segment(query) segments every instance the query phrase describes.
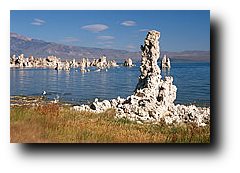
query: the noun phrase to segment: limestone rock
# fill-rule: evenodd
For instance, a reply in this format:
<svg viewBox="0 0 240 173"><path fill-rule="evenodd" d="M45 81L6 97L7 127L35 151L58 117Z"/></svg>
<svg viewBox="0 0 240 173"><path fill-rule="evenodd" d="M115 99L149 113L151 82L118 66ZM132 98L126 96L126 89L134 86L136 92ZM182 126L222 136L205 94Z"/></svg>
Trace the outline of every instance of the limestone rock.
<svg viewBox="0 0 240 173"><path fill-rule="evenodd" d="M112 60L108 62L108 66L111 67L117 67L118 66L115 60Z"/></svg>
<svg viewBox="0 0 240 173"><path fill-rule="evenodd" d="M133 64L132 65L132 61L129 57L129 59L125 59L124 64L124 66L132 66Z"/></svg>
<svg viewBox="0 0 240 173"><path fill-rule="evenodd" d="M79 67L78 66L78 64L76 60L74 58L71 62L70 60L70 67L75 68Z"/></svg>
<svg viewBox="0 0 240 173"><path fill-rule="evenodd" d="M101 56L99 60L98 61L97 65L96 66L102 69L106 67L107 65L107 61L105 56Z"/></svg>
<svg viewBox="0 0 240 173"><path fill-rule="evenodd" d="M154 30L148 32L146 39L144 41L145 45L141 46L142 54L142 59L140 69L141 74L138 78L138 83L133 94L125 99L118 97L117 99L113 99L109 101L105 100L103 102L99 102L96 99L90 106L82 105L78 107L74 107L73 109L78 110L85 110L94 112L99 113L105 111L110 108L114 108L116 110L116 114L115 118L123 118L140 123L144 122L153 123L157 124L163 121L167 124L182 124L192 122L197 123L200 127L210 123L210 108L203 108L197 107L193 105L188 106L182 105L175 105L174 101L176 98L177 87L173 83L173 77L165 77L165 81L161 79L161 72L159 67L157 61L160 56L159 45L158 39L160 38L160 33ZM169 59L167 61L165 56L163 61L165 61L170 63Z"/></svg>
<svg viewBox="0 0 240 173"><path fill-rule="evenodd" d="M167 59L166 53L163 57L163 58L161 62L161 68L170 68L171 67L170 63L170 59L168 57Z"/></svg>

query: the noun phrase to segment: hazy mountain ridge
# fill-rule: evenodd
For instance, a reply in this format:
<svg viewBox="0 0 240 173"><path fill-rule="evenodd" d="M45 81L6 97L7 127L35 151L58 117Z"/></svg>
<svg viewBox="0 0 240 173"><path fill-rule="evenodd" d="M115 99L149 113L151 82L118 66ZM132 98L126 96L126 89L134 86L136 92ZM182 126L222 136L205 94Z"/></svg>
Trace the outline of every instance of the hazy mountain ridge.
<svg viewBox="0 0 240 173"><path fill-rule="evenodd" d="M107 49L93 48L90 47L72 46L62 44L58 44L53 42L48 42L19 35L15 33L10 33L10 53L11 57L14 54L19 55L23 53L27 58L32 55L35 57L41 58L51 55L57 56L63 60L67 60L65 59L72 60L74 57L78 61L83 58L96 59L105 54L108 60L115 60L118 62L123 62L124 59L131 58L135 62L141 60L141 52L132 52L124 50ZM170 58L172 62L210 62L210 51L189 51L175 52L161 51L161 58L165 53Z"/></svg>

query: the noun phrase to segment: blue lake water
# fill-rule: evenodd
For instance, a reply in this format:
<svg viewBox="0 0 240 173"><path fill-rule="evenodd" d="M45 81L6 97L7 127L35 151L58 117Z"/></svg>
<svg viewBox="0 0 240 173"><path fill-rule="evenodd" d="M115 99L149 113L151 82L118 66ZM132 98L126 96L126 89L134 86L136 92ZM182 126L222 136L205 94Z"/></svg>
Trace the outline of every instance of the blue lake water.
<svg viewBox="0 0 240 173"><path fill-rule="evenodd" d="M81 73L79 68L74 68L69 71L57 71L53 69L43 68L10 68L10 94L13 96L17 95L34 96L41 96L43 91L47 92L46 98L53 99L59 96L60 100L77 104L82 104L82 102L89 102L96 98L100 98L100 100L117 98L118 96L125 98L132 94L138 82L138 77L140 73L139 69L140 63L136 63L136 66L132 67L126 67L122 66L119 68L112 68L108 69L108 72L93 72L97 68L90 67L91 72L83 74ZM197 104L206 103L210 106L210 63L171 63L171 70L162 70L161 73L162 77L167 76L173 76L174 80L173 83L178 87L176 103L184 104L191 103L195 103Z"/></svg>

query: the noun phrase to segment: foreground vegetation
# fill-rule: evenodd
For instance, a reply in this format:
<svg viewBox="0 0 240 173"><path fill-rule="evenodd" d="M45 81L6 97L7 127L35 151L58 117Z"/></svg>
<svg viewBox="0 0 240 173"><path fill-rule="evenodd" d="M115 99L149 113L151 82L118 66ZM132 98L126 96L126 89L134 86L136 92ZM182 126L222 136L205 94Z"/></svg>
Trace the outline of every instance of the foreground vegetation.
<svg viewBox="0 0 240 173"><path fill-rule="evenodd" d="M15 143L210 143L210 125L203 127L198 127L192 123L185 126L168 126L163 123L161 125L145 124L139 124L123 119L114 119L115 112L111 109L103 113L98 114L87 112L80 112L71 110L68 106L63 107L56 104L49 104L32 107L20 106L11 106L10 111L10 142Z"/></svg>

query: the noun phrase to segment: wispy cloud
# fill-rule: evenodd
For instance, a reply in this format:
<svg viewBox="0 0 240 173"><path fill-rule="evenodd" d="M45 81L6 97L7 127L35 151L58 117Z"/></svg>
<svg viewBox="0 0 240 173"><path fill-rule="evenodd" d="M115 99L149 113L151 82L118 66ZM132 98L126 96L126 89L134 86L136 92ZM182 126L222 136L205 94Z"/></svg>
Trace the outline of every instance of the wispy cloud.
<svg viewBox="0 0 240 173"><path fill-rule="evenodd" d="M98 44L102 46L102 47L111 48L113 47L112 43L114 42L111 41L107 41L103 42L95 42Z"/></svg>
<svg viewBox="0 0 240 173"><path fill-rule="evenodd" d="M130 44L126 46L127 48L131 49L135 49L136 47L132 44Z"/></svg>
<svg viewBox="0 0 240 173"><path fill-rule="evenodd" d="M108 44L104 42L95 42L98 44L104 47L108 47L109 48L113 46L110 44Z"/></svg>
<svg viewBox="0 0 240 173"><path fill-rule="evenodd" d="M101 45L112 44L114 42L110 41L105 41L107 42L96 42L96 43Z"/></svg>
<svg viewBox="0 0 240 173"><path fill-rule="evenodd" d="M45 21L40 19L34 18L34 21L42 23L45 23Z"/></svg>
<svg viewBox="0 0 240 173"><path fill-rule="evenodd" d="M33 20L35 20L29 24L33 25L37 25L38 26L43 24L44 22L45 24L45 21L41 19L34 18Z"/></svg>
<svg viewBox="0 0 240 173"><path fill-rule="evenodd" d="M31 25L39 25L37 26L42 25L42 23L36 22L31 22Z"/></svg>
<svg viewBox="0 0 240 173"><path fill-rule="evenodd" d="M148 29L140 29L137 31L144 32L150 30Z"/></svg>
<svg viewBox="0 0 240 173"><path fill-rule="evenodd" d="M98 36L98 40L99 39L105 40L114 39L114 36Z"/></svg>
<svg viewBox="0 0 240 173"><path fill-rule="evenodd" d="M92 32L97 33L104 30L108 29L109 27L105 25L101 24L95 24L91 25L87 25L82 27L82 29L84 29Z"/></svg>
<svg viewBox="0 0 240 173"><path fill-rule="evenodd" d="M125 21L121 23L121 25L128 26L136 26L137 25L135 21Z"/></svg>
<svg viewBox="0 0 240 173"><path fill-rule="evenodd" d="M67 37L64 39L60 40L60 42L64 42L67 43L72 42L76 42L80 40L81 39L79 39L72 37Z"/></svg>
<svg viewBox="0 0 240 173"><path fill-rule="evenodd" d="M110 45L105 45L106 48L112 48L114 46Z"/></svg>
<svg viewBox="0 0 240 173"><path fill-rule="evenodd" d="M105 45L107 43L101 42L96 42L96 43L101 45Z"/></svg>

